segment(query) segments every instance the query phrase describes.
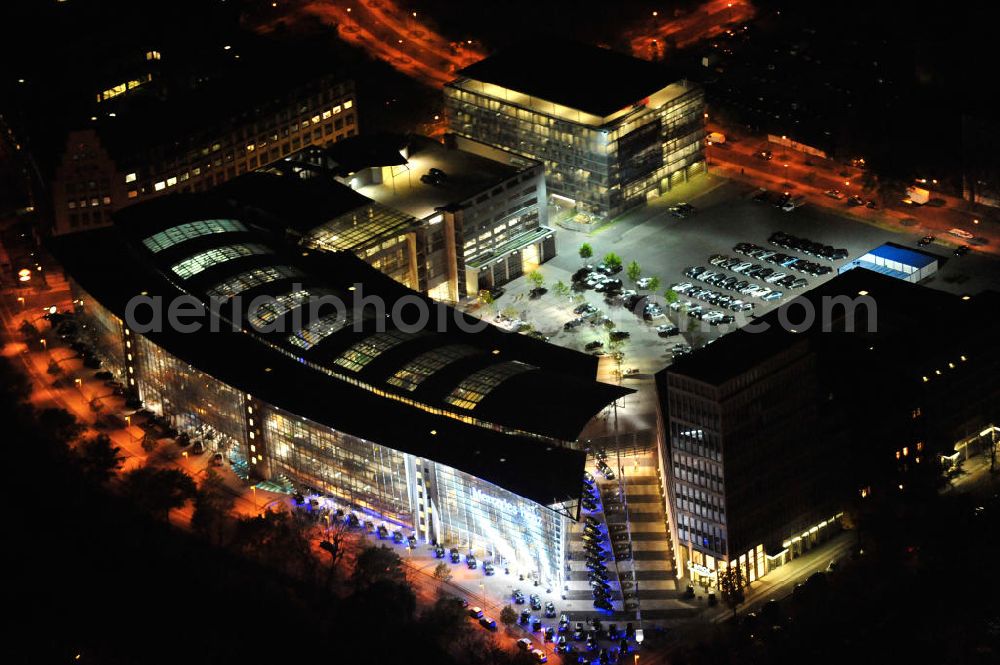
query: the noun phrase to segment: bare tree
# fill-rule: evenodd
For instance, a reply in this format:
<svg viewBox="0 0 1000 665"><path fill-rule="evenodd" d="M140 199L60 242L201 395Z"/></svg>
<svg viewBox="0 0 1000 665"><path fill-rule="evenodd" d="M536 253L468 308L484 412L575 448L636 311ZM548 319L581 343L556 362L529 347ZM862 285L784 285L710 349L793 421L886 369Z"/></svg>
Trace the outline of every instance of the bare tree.
<svg viewBox="0 0 1000 665"><path fill-rule="evenodd" d="M732 609L734 618L736 615L737 608L744 600L744 581L741 568L738 563L731 563L727 568L718 572L718 582L719 588L723 601Z"/></svg>

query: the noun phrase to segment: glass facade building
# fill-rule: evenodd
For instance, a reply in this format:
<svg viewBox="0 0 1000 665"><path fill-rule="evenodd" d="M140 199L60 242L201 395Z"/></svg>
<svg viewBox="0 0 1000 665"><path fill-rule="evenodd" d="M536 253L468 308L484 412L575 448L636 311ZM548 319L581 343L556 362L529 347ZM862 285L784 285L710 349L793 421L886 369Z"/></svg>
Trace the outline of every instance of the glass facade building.
<svg viewBox="0 0 1000 665"><path fill-rule="evenodd" d="M594 381L596 359L489 327L468 329L461 313L426 299L378 271L351 252L304 252L297 239L281 239L259 230L234 204L206 195L179 195L145 203L120 213L115 227L54 240L53 247L69 274L80 325L98 355L126 389L126 399L165 417L173 427L226 457L240 475L314 494L361 521L416 535L422 542L461 548L553 589L563 581L564 535L569 519L576 519L586 455L574 443L590 418L628 390ZM417 330L393 315L365 313L349 296L355 285L394 312L398 303L427 303L436 315ZM180 297L205 304L205 317L181 324L169 313ZM524 400L525 391L536 389L566 397L560 419L553 419L548 405ZM209 299L228 298L214 314ZM167 315L156 317L157 302ZM322 312L322 301L335 310Z"/></svg>
<svg viewBox="0 0 1000 665"><path fill-rule="evenodd" d="M563 583L563 544L569 517L564 505L545 506L448 465L342 432L257 399L190 365L144 336L128 330L121 320L72 281L78 316L105 367L136 390L145 407L167 418L175 428L205 442L209 450L221 452L236 466L261 457L269 477L288 482L305 491L321 494L361 520L414 532L422 541L455 547L552 587ZM471 349L458 345L428 354L399 375L418 384L427 372L471 356Z"/></svg>
<svg viewBox="0 0 1000 665"><path fill-rule="evenodd" d="M702 89L685 81L673 83L615 112L596 114L556 102L537 93L533 95L517 89L468 76L461 77L444 87L450 132L543 162L548 192L573 203L577 210L601 218L612 217L665 191L704 169L704 123L705 101Z"/></svg>
<svg viewBox="0 0 1000 665"><path fill-rule="evenodd" d="M240 464L257 455L264 454L272 477L281 477L306 490L321 493L365 521L384 522L390 530L400 528L415 531L420 539L462 549L526 575L554 585L562 581L563 539L568 518L561 513L450 466L343 433L269 404L252 401L243 392L197 369L137 333L124 334L123 322L74 284L79 311L106 366L120 379L132 378L145 407L166 417L174 427L204 440L210 449L221 452ZM262 440L248 435L261 430Z"/></svg>

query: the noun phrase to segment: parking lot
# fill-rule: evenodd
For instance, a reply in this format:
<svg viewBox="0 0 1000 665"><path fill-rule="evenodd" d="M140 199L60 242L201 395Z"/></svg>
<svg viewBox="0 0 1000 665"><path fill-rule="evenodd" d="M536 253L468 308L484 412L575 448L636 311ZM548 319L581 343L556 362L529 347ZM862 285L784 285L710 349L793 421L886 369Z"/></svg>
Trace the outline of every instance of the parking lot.
<svg viewBox="0 0 1000 665"><path fill-rule="evenodd" d="M859 222L808 202L789 211L755 199L758 189L713 176L702 176L644 207L634 211L589 236L562 228L557 235L558 256L539 268L549 292L537 299L530 299L527 279L512 282L494 306L496 310L520 317L555 344L602 355L598 379L637 388L639 392L619 401L616 414L609 410L589 425L585 438L655 427L652 375L672 362L675 347L686 345L696 348L739 326L750 315L760 316L806 290L836 276L838 267L888 241L916 249L925 232L917 223L910 234ZM697 282L683 273L688 267L704 267L711 271L710 258L724 254L807 281L803 288L783 288L722 269L724 275L783 292L782 297L766 300L701 283L701 287L753 303L753 311L734 312L705 302L694 303L735 317L734 323L717 325L686 320L682 311L672 311L662 293L674 283ZM644 321L641 307L635 312L591 288L561 297L553 288L558 281L571 286L573 276L586 264L597 266L608 252L614 252L626 267L634 260L640 265L642 276L659 278L657 293L665 316ZM1000 284L1000 262L974 250L964 257L953 256L953 249L965 241L939 235L929 246L919 248L940 258L941 268L925 285L958 294L973 294ZM828 275L816 275L790 270L733 251L739 243L748 243L829 268ZM777 230L820 245L846 250L847 257L832 261L768 243ZM684 200L697 209L681 218L671 215L668 207ZM595 310L584 315L585 322L566 330L565 324L582 316L573 310L586 303ZM655 328L671 324L681 328L681 334L661 338ZM592 247L593 256L585 262L577 252L584 241ZM636 289L624 270L611 277L623 280L622 289ZM628 333L628 338L612 345L608 335L612 330ZM637 289L640 294L652 295L652 291ZM684 295L681 301L696 300Z"/></svg>

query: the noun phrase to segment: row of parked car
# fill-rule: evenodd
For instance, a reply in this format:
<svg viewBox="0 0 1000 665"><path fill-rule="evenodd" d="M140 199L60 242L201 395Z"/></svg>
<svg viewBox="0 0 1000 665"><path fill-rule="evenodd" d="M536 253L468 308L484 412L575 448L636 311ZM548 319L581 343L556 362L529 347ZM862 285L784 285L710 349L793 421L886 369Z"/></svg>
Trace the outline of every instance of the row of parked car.
<svg viewBox="0 0 1000 665"><path fill-rule="evenodd" d="M744 276L761 280L769 284L777 284L786 288L802 288L808 285L808 281L804 278L798 278L778 268L769 268L760 264L755 264L737 257L730 257L726 255L718 254L709 258L709 265L731 271ZM727 276L723 276L718 279L725 280ZM698 271L695 267L691 272Z"/></svg>
<svg viewBox="0 0 1000 665"><path fill-rule="evenodd" d="M609 264L601 263L596 266L587 265L577 270L571 277L575 289L579 290L592 289L604 293L618 293L622 291L623 285L622 280L613 276L621 271L623 267L619 264Z"/></svg>
<svg viewBox="0 0 1000 665"><path fill-rule="evenodd" d="M756 284L747 279L739 279L745 277L760 279L764 283L788 289L799 289L809 284L805 279L758 265L744 263L737 263L740 259L731 259L722 254L717 254L711 258L711 263L724 270L733 270L740 276L735 277L716 270L710 270L702 266L693 266L684 271L684 276L703 282L711 286L718 286L731 291L736 291L744 295L753 295L762 298L778 290ZM782 296L772 296L766 300L776 300Z"/></svg>
<svg viewBox="0 0 1000 665"><path fill-rule="evenodd" d="M782 248L800 252L807 255L816 257L830 261L844 260L849 256L848 250L827 245L785 233L781 231L776 231L768 239L771 244Z"/></svg>
<svg viewBox="0 0 1000 665"><path fill-rule="evenodd" d="M824 276L833 271L830 266L820 265L814 262L808 261L796 256L775 252L751 243L741 243L733 247L734 252L765 263L773 264L776 270L782 269L801 272L813 276ZM739 263L748 262L742 259L738 259ZM751 266L760 265L751 263Z"/></svg>
<svg viewBox="0 0 1000 665"><path fill-rule="evenodd" d="M730 291L740 295L759 298L765 301L772 301L782 297L783 292L772 289L714 271L706 270L700 267L686 269L685 274L695 280ZM673 292L727 308L735 312L748 312L754 309L753 304L735 295L727 295L690 282L680 282L671 286Z"/></svg>

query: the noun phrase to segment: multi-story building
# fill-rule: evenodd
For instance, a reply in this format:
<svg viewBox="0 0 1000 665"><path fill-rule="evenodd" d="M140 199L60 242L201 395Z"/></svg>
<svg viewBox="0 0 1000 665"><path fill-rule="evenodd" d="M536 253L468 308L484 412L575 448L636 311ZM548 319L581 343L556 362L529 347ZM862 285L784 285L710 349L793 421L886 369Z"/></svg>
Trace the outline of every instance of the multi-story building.
<svg viewBox="0 0 1000 665"><path fill-rule="evenodd" d="M444 88L449 126L453 133L544 162L549 193L558 201L599 218L611 217L662 193L693 174L704 171L705 102L701 88L685 80L679 80L665 67L608 50L579 44L561 43L546 47L535 44L498 53L459 72L459 77Z"/></svg>
<svg viewBox="0 0 1000 665"><path fill-rule="evenodd" d="M993 342L998 327L986 313L997 307L997 293L987 292L966 300L861 268L850 271L755 321L753 328L740 329L658 373L662 466L678 566L693 582L714 583L719 569L738 564L749 583L804 552L838 528L838 520L857 498L926 488L939 469L937 462L991 429L1000 418L1000 357ZM991 321L981 326L957 328L955 320ZM816 317L811 323L800 323L808 310Z"/></svg>
<svg viewBox="0 0 1000 665"><path fill-rule="evenodd" d="M414 534L423 542L454 546L555 588L563 579L567 521L578 518L585 454L575 440L593 414L628 390L595 382L596 358L496 329L404 287L347 252L308 251L277 236L256 216L215 193L165 196L116 213L116 226L51 239L51 245L71 280L81 331L112 373L138 401L222 455L251 479L277 481L323 497L361 522ZM150 310L158 301L167 313L177 298L187 297L186 310L199 301L213 316L155 323ZM559 395L563 403L558 420L538 394ZM419 323L421 306L430 316Z"/></svg>
<svg viewBox="0 0 1000 665"><path fill-rule="evenodd" d="M440 300L457 301L501 285L529 271L556 255L554 231L546 225L545 180L541 163L459 137L448 136L445 145L425 137L376 135L368 137L360 136L323 149L312 148L224 185L225 194L249 208L268 211L274 227L287 230L306 246L332 251L351 251L381 271L408 286Z"/></svg>
<svg viewBox="0 0 1000 665"><path fill-rule="evenodd" d="M234 52L228 61L170 66L171 52L147 51L126 70L97 91L90 117L79 117L79 123L68 131L63 151L56 159L51 185L54 235L111 224L111 213L126 205L167 193L202 191L312 146L323 146L358 133L356 100L353 82L333 74L317 72L315 66L303 68L284 51L256 44L243 46L244 66L237 59L239 46L229 46L224 53ZM251 62L256 57L262 67L286 73L279 81L260 80Z"/></svg>

